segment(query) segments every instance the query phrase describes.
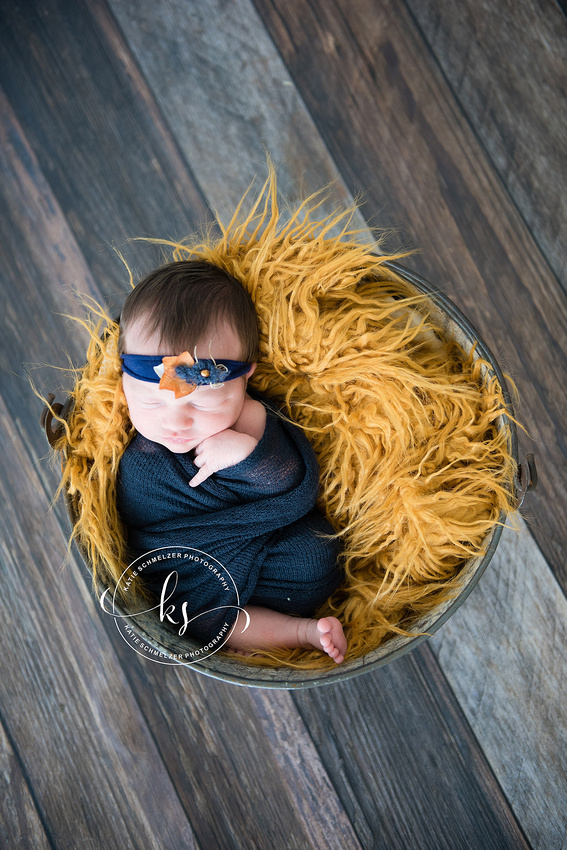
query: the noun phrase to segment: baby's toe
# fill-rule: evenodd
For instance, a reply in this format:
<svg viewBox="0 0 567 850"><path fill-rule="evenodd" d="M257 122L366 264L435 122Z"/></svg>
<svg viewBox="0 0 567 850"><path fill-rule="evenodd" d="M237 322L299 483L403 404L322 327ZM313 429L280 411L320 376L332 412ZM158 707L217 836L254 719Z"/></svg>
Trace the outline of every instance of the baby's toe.
<svg viewBox="0 0 567 850"><path fill-rule="evenodd" d="M320 619L317 623L317 628L321 634L326 634L330 632L332 628L332 623L330 619L325 617Z"/></svg>

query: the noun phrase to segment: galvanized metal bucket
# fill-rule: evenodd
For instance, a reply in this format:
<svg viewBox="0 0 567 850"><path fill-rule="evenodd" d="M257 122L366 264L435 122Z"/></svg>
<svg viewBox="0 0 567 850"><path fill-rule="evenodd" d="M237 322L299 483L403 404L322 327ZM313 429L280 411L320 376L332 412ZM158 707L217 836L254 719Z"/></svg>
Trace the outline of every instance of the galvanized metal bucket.
<svg viewBox="0 0 567 850"><path fill-rule="evenodd" d="M482 557L470 559L464 566L459 577L460 589L455 597L438 606L413 624L413 636L396 636L362 657L348 659L331 670L300 670L252 666L239 659L217 652L199 661L187 662L173 658L186 656L188 652L200 648L191 638L181 637L170 631L153 615L137 615L133 618L116 603L113 608L114 615L130 625L132 631L149 647L172 660L166 663L181 664L201 674L243 686L288 689L306 688L344 681L389 663L412 650L438 630L467 598L488 566L501 537L502 525L496 525L485 540L486 552ZM416 294L425 292L429 297L428 309L446 337L455 339L468 354L475 345L475 357L480 357L488 362L502 389L508 408L513 416L513 407L505 379L495 358L474 327L448 297L423 278L395 263L384 264L403 279ZM533 455L528 455L526 465L519 465L517 435L514 423L509 420L509 450L517 465L516 498L519 507L526 492L537 485L537 475ZM49 409L45 408L42 415L42 424L51 443L57 435L57 430L52 425ZM70 523L75 523L74 508L71 499L66 499ZM64 418L67 410L63 405L51 405ZM504 428L504 420L501 416L498 427ZM88 559L81 553L88 567ZM107 589L100 585L100 593Z"/></svg>

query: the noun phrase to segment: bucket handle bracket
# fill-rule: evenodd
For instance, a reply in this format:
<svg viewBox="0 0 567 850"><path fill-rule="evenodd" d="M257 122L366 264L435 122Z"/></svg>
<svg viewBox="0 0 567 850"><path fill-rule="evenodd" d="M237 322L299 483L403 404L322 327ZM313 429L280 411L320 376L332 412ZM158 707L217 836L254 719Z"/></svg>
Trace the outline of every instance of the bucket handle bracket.
<svg viewBox="0 0 567 850"><path fill-rule="evenodd" d="M534 454L531 453L526 456L526 464L518 464L517 470L516 489L517 509L519 509L523 503L526 493L536 488L538 481L538 477Z"/></svg>
<svg viewBox="0 0 567 850"><path fill-rule="evenodd" d="M53 417L66 418L69 412L71 404L70 396L64 404L58 403L54 403L55 397L54 393L49 393L47 397L47 404L43 407L40 419L40 426L45 432L49 443L52 449L61 435L63 428L63 424Z"/></svg>

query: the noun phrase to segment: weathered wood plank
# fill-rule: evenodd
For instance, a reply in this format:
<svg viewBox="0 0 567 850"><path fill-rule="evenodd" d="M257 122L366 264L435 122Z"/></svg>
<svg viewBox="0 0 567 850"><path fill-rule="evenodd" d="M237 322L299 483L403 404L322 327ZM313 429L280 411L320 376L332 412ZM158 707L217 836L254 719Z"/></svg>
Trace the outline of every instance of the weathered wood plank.
<svg viewBox="0 0 567 850"><path fill-rule="evenodd" d="M60 573L65 547L55 516L48 514L48 502L20 434L2 401L0 405L0 425L4 438L0 447L0 499L3 506L0 518L0 533L2 652L0 656L0 712L14 748L27 776L43 823L53 845L59 848L144 846L151 847L195 847L191 827L144 720L112 652L108 639L94 614L94 605L73 568Z"/></svg>
<svg viewBox="0 0 567 850"><path fill-rule="evenodd" d="M481 762L475 740L456 712L447 723L446 707L439 704L434 679L424 676L420 659L424 650L418 650L397 662L365 676L328 689L292 693L298 706L353 823L363 822L373 839L362 846L395 850L414 846L424 850L460 850L492 847L516 849L529 846L508 810L492 805L492 795L500 796L487 764Z"/></svg>
<svg viewBox="0 0 567 850"><path fill-rule="evenodd" d="M518 207L542 252L567 291L567 264L565 246L567 239L567 18L554 0L525 0L517 4L468 1L450 5L439 0L406 0L408 5L467 118L489 154L500 176Z"/></svg>
<svg viewBox="0 0 567 850"><path fill-rule="evenodd" d="M146 78L157 94L158 101L194 170L207 176L207 182L203 179L203 188L213 207L220 208L228 192L236 202L244 190L250 173L241 176L235 172L228 188L219 183L218 176L208 177L217 159L209 150L200 150L196 142L199 132L199 121L191 112L180 114L179 104L193 95L183 88L178 80L170 87L166 84L175 72L165 63L164 56L174 56L176 64L181 63L181 79L191 79L192 88L199 89L201 99L207 96L207 76L213 66L215 76L214 97L204 105L210 123L214 121L216 94L233 86L238 88L241 98L247 101L247 87L251 78L254 82L254 92L248 97L271 101L273 81L281 78L284 73L271 53L270 48L254 29L249 41L254 43L255 57L249 54L245 74L239 73L240 53L231 61L231 25L224 25L224 18L216 13L210 16L214 23L214 35L200 29L199 55L201 59L202 75L181 48L190 31L176 25L180 10L174 5L169 6L166 14L153 24L151 15L159 15L159 10L147 4L137 4L135 8L118 0L113 0L113 7L127 35L128 41L143 66ZM501 803L499 816L512 825L510 835L516 835L517 828L486 764L471 737L467 755L479 780L486 783L486 799L492 800L496 808ZM364 797L367 793L359 787L354 790L340 778L345 766L339 765L333 777L364 846L372 844L372 831L356 801L357 795ZM258 136L269 150L279 129L273 118L257 125ZM301 133L292 136L292 128L288 126L287 133L292 145L292 161L297 163L301 155ZM262 166L258 158L250 167L247 151L234 145L232 150L238 163L243 159L247 168ZM248 4L239 3L238 8L243 30L251 26ZM450 699L439 680L442 676L437 669L436 686L440 688L435 699L442 702ZM233 131L230 138L245 136L245 131L237 126L238 117L232 113ZM153 48L148 33L159 30L159 44ZM270 67L270 74L261 75L259 68ZM221 122L213 135L221 136ZM446 707L444 717L451 717L450 709ZM475 640L485 640L485 636L477 635ZM418 689L419 676L412 685ZM465 746L459 738L461 753ZM453 701L451 711L457 711ZM524 709L520 702L518 713ZM217 65L214 59L221 56ZM325 163L325 169L333 168Z"/></svg>
<svg viewBox="0 0 567 850"><path fill-rule="evenodd" d="M249 692L198 679L187 671L162 671L153 664L140 662L119 638L109 617L103 619L127 672L131 676L160 752L156 758L156 785L165 758L168 772L175 779L176 791L194 822L200 846L263 847L268 840L275 846L315 847L310 836L317 836L330 824L337 831L329 846L354 848L358 845L343 810L314 751L308 764L278 759L278 731L270 729L270 722L284 723L287 729L297 729L298 715L291 702L284 717L262 715L259 720ZM11 389L12 409L18 413L31 458L46 452L43 437L37 454L29 438L41 435L31 411L33 396L21 397L21 380L9 375L11 364L23 357L58 363L67 349L78 363L84 355L85 337L76 338L72 328L57 316L62 310L77 313L78 303L71 291L71 284L100 298L100 292L60 208L15 117L5 100L0 100L0 138L4 143L0 170L3 176L4 237L1 291L9 321L2 351L4 389ZM15 508L25 517L35 517L38 508L21 499ZM87 586L82 583L74 591L82 593L91 618L96 619ZM53 479L40 464L45 493L53 490ZM313 780L311 802L303 796L307 776ZM79 696L72 710L76 723L83 714ZM13 282L19 281L20 296L16 301L10 297ZM67 573L60 578L60 593L67 598ZM103 651L108 665L117 665L109 646ZM152 769L141 759L139 768L153 781ZM32 324L38 328L31 340L22 332ZM131 783L136 783L137 771L131 765ZM47 312L50 321L42 324L42 312ZM59 788L63 803L67 789ZM63 550L53 564L63 560ZM20 594L24 599L27 591L20 587ZM154 812L146 812L150 822ZM161 827L159 818L152 826Z"/></svg>
<svg viewBox="0 0 567 850"><path fill-rule="evenodd" d="M496 775L504 792L534 848L561 847L567 833L567 708L565 700L567 689L567 602L558 585L545 580L547 569L544 559L535 552L527 559L523 540L524 530L519 533L505 528L500 545L488 570L476 590L430 643ZM479 635L488 636L485 641L478 640Z"/></svg>
<svg viewBox="0 0 567 850"><path fill-rule="evenodd" d="M301 720L289 692L281 691L276 693L258 689L253 689L251 695L263 728L273 747L282 773L286 779L297 812L311 838L314 847L357 848L361 846L355 836L355 832L347 819L343 808L336 805L337 796L324 769L308 730ZM357 822L355 826L358 834L362 825ZM314 812L318 812L318 818L313 817ZM366 837L363 832L362 838L364 844Z"/></svg>
<svg viewBox="0 0 567 850"><path fill-rule="evenodd" d="M533 534L563 587L567 589L567 500L565 450L562 435L566 418L565 395L557 391L564 384L567 302L559 285L454 100L402 2L294 0L254 0L256 5L349 189L366 193L366 209L371 216L382 210L379 224L399 226L420 253L411 258L411 265L447 292L469 317L518 384L523 400L518 412L534 443L521 438L521 446L536 453L541 476L539 489L532 496L527 517Z"/></svg>
<svg viewBox="0 0 567 850"><path fill-rule="evenodd" d="M231 216L246 189L256 177L257 188L265 173L266 153L270 154L278 167L278 179L283 195L291 201L305 197L336 179L336 170L288 73L249 2L216 0L184 2L180 0L158 4L145 0L133 4L124 0L110 0L109 4L123 31L187 162L199 179L200 186L221 216ZM333 187L333 198L338 203L350 200L344 185L338 181Z"/></svg>
<svg viewBox="0 0 567 850"><path fill-rule="evenodd" d="M339 850L359 847L355 834L316 750L307 744L298 759L297 752L289 754L291 746L300 746L308 737L293 702L277 694L268 693L256 696L254 691L204 677L179 666L167 667L148 660L140 661L119 637L113 643L154 734L157 744L202 847L269 847L319 850L321 836L325 836L325 846ZM286 731L299 736L292 745L286 742Z"/></svg>
<svg viewBox="0 0 567 850"><path fill-rule="evenodd" d="M32 397L26 384L22 383L23 371L17 371L22 360L27 364L40 364L45 361L62 370L69 365L67 356L78 365L84 360L87 341L87 334L78 326L71 327L61 314L82 315L80 296L89 296L101 298L101 294L71 233L69 226L56 201L3 91L0 89L0 201L4 213L0 220L0 281L0 308L3 319L3 342L0 352L0 368L4 391L9 382L9 375L18 376L18 401ZM54 380L56 374L51 368L48 372L40 368L33 373ZM58 388L69 387L69 380L57 374Z"/></svg>
<svg viewBox="0 0 567 850"><path fill-rule="evenodd" d="M32 848L39 850L47 850L52 846L45 831L28 785L22 773L21 766L8 740L4 728L0 725L0 846L7 848L13 847Z"/></svg>
<svg viewBox="0 0 567 850"><path fill-rule="evenodd" d="M47 4L37 0L20 5L2 4L0 11L0 81L36 155L39 165L49 184L55 188L57 200L98 285L114 310L119 307L128 288L123 266L110 248L113 244L125 252L138 271L143 272L156 265L160 255L158 251L125 244L129 237L151 236L182 237L211 217L197 186L171 137L136 65L131 60L115 28L111 37L105 28L104 4L93 11L86 2L68 3L61 0Z"/></svg>

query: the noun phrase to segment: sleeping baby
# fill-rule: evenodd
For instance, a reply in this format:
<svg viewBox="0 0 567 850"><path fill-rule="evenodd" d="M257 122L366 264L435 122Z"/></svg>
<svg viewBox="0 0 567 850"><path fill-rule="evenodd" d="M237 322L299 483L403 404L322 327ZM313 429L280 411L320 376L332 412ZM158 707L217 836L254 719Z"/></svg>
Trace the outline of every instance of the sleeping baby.
<svg viewBox="0 0 567 850"><path fill-rule="evenodd" d="M340 549L332 528L315 506L319 487L319 471L314 451L302 432L266 398L246 388L256 366L258 343L257 315L252 301L240 283L227 272L203 260L173 262L154 271L133 289L124 305L120 319L119 351L123 370L123 389L136 433L121 458L117 486L117 506L127 532L130 556L137 559L151 552L189 548L204 554L224 567L236 590L238 605L228 605L222 581L215 581L197 560L147 559L143 574L144 585L167 603L170 622L179 622L181 608L191 636L206 642L229 627L228 648L245 653L277 647L320 649L340 664L348 648L340 621L333 617L313 618L314 613L341 583L342 575L337 563Z"/></svg>

